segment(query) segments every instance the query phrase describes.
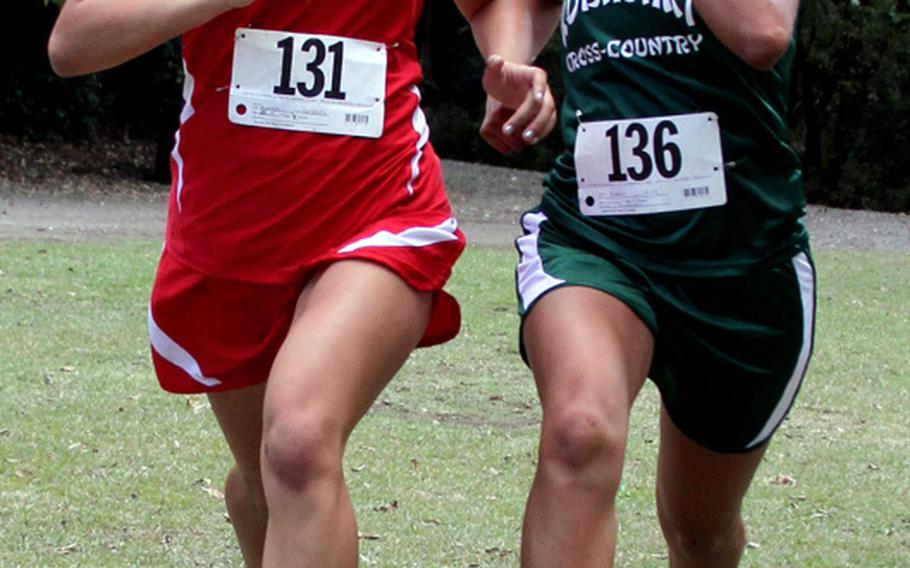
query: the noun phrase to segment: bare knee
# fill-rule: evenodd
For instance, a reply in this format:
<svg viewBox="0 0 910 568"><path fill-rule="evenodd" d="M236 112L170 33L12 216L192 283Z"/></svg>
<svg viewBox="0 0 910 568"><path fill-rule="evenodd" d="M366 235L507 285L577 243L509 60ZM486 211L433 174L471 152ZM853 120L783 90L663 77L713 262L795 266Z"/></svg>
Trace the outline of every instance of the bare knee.
<svg viewBox="0 0 910 568"><path fill-rule="evenodd" d="M225 500L228 511L232 518L237 516L263 512L267 510L266 502L263 490L261 477L258 472L244 472L236 465L229 470L225 482Z"/></svg>
<svg viewBox="0 0 910 568"><path fill-rule="evenodd" d="M573 483L589 485L600 490L615 493L620 481L625 445L625 429L611 424L609 420L600 414L587 409L574 409L563 412L549 421L545 420L541 451L541 462L542 470L552 476Z"/></svg>
<svg viewBox="0 0 910 568"><path fill-rule="evenodd" d="M263 467L277 483L285 489L297 492L305 491L317 483L341 471L342 448L341 433L330 418L324 417L303 410L276 415L267 426L264 438Z"/></svg>
<svg viewBox="0 0 910 568"><path fill-rule="evenodd" d="M726 519L712 519L683 515L675 515L671 512L659 507L658 514L663 533L672 557L682 561L689 561L684 566L715 565L722 566L729 565L721 559L738 559L745 545L745 532L742 520L739 515Z"/></svg>

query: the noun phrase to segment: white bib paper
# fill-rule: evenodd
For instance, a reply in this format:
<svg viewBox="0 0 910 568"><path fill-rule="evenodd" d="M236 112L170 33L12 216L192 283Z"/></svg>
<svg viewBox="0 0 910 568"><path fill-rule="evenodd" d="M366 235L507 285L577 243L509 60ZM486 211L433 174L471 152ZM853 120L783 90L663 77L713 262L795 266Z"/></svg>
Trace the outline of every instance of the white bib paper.
<svg viewBox="0 0 910 568"><path fill-rule="evenodd" d="M229 120L237 124L267 128L375 138L382 136L384 117L387 58L387 50L384 44L336 36L303 34L242 28L236 31L229 102Z"/></svg>
<svg viewBox="0 0 910 568"><path fill-rule="evenodd" d="M575 164L579 188L578 192L580 211L588 216L627 215L669 212L724 205L727 201L718 119L713 112L649 118L581 123L578 127L575 149Z"/></svg>

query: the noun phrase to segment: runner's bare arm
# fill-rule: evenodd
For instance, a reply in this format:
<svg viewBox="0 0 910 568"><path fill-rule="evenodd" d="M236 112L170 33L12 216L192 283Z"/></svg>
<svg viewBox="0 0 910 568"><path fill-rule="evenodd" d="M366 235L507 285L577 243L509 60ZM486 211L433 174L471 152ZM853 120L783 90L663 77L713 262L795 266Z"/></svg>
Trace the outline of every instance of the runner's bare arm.
<svg viewBox="0 0 910 568"><path fill-rule="evenodd" d="M772 68L788 49L792 35L799 7L799 0L694 0L696 9L711 30L725 46L752 67L764 70Z"/></svg>
<svg viewBox="0 0 910 568"><path fill-rule="evenodd" d="M558 22L561 3L556 0L456 0L457 5L470 23L477 45L488 62L483 81L488 99L481 135L489 144L502 153L521 150L525 145L535 143L549 133L556 124L556 107L543 70L530 64L552 35Z"/></svg>
<svg viewBox="0 0 910 568"><path fill-rule="evenodd" d="M254 0L133 0L126 2L122 0L67 0L63 6L49 39L48 51L52 69L61 76L69 77L103 70L123 63L230 10L251 4Z"/></svg>
<svg viewBox="0 0 910 568"><path fill-rule="evenodd" d="M507 61L527 64L533 61L555 30L559 17L561 2L557 0L455 0L456 4L470 24L477 44L482 54L486 57L496 54L501 56Z"/></svg>

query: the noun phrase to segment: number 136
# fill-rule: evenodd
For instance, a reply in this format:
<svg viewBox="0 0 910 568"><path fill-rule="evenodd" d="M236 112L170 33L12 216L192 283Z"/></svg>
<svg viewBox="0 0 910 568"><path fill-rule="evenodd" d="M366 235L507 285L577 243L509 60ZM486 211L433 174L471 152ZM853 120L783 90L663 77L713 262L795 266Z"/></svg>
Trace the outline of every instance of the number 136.
<svg viewBox="0 0 910 568"><path fill-rule="evenodd" d="M612 182L625 182L630 178L634 181L642 181L651 177L655 167L660 175L665 178L673 178L680 173L682 166L682 155L678 145L666 140L672 136L678 134L678 128L672 121L662 120L654 127L652 148L648 149L651 138L648 128L641 123L633 122L626 127L623 138L629 141L636 139L631 153L640 163L638 168L631 166L623 167L621 160L619 126L615 125L605 131L605 136L609 141L612 166L608 179Z"/></svg>

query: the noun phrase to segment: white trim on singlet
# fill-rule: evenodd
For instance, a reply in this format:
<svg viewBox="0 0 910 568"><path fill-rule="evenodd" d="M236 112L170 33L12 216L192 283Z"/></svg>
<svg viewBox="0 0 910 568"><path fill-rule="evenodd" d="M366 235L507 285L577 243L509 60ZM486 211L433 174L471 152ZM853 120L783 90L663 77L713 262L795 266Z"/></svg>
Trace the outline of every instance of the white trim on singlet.
<svg viewBox="0 0 910 568"><path fill-rule="evenodd" d="M450 218L438 225L431 227L410 227L399 233L382 230L368 237L349 243L338 251L342 254L353 252L364 248L379 247L408 247L415 248L429 246L436 244L459 240L456 234L457 224L455 218Z"/></svg>
<svg viewBox="0 0 910 568"><path fill-rule="evenodd" d="M175 187L176 197L176 202L178 213L182 208L181 197L184 184L184 162L180 150L181 132L180 128L184 125L195 112L192 103L192 97L195 87L195 82L194 78L187 69L186 61L183 59L183 65L185 77L183 88L183 98L184 102L180 117L180 125L175 134L175 144L171 154L176 166L177 178Z"/></svg>
<svg viewBox="0 0 910 568"><path fill-rule="evenodd" d="M763 442L772 434L779 425L792 405L806 372L809 359L812 349L814 330L815 308L815 276L813 267L806 253L799 253L792 260L800 288L800 292L803 314L803 333L802 346L795 367L784 391L768 420L757 436L746 446L746 450L751 449Z"/></svg>
<svg viewBox="0 0 910 568"><path fill-rule="evenodd" d="M521 255L521 258L516 268L516 278L518 290L522 301L522 307L525 311L544 293L565 283L564 280L553 277L545 272L539 252L538 241L540 226L548 218L542 212L526 213L521 220L525 233L515 241Z"/></svg>
<svg viewBox="0 0 910 568"><path fill-rule="evenodd" d="M164 359L186 372L192 379L209 388L220 385L221 381L216 378L205 377L198 363L193 356L163 331L154 320L152 313L151 306L148 307L148 331L152 348Z"/></svg>
<svg viewBox="0 0 910 568"><path fill-rule="evenodd" d="M423 155L423 150L429 139L430 133L427 121L420 105L421 95L417 86L412 86L411 91L417 98L417 106L412 116L412 126L414 130L418 135L418 139L416 145L416 151L410 162L410 169L411 173L409 181L407 183L407 188L409 195L413 195L414 191L413 185L420 174L420 161Z"/></svg>

